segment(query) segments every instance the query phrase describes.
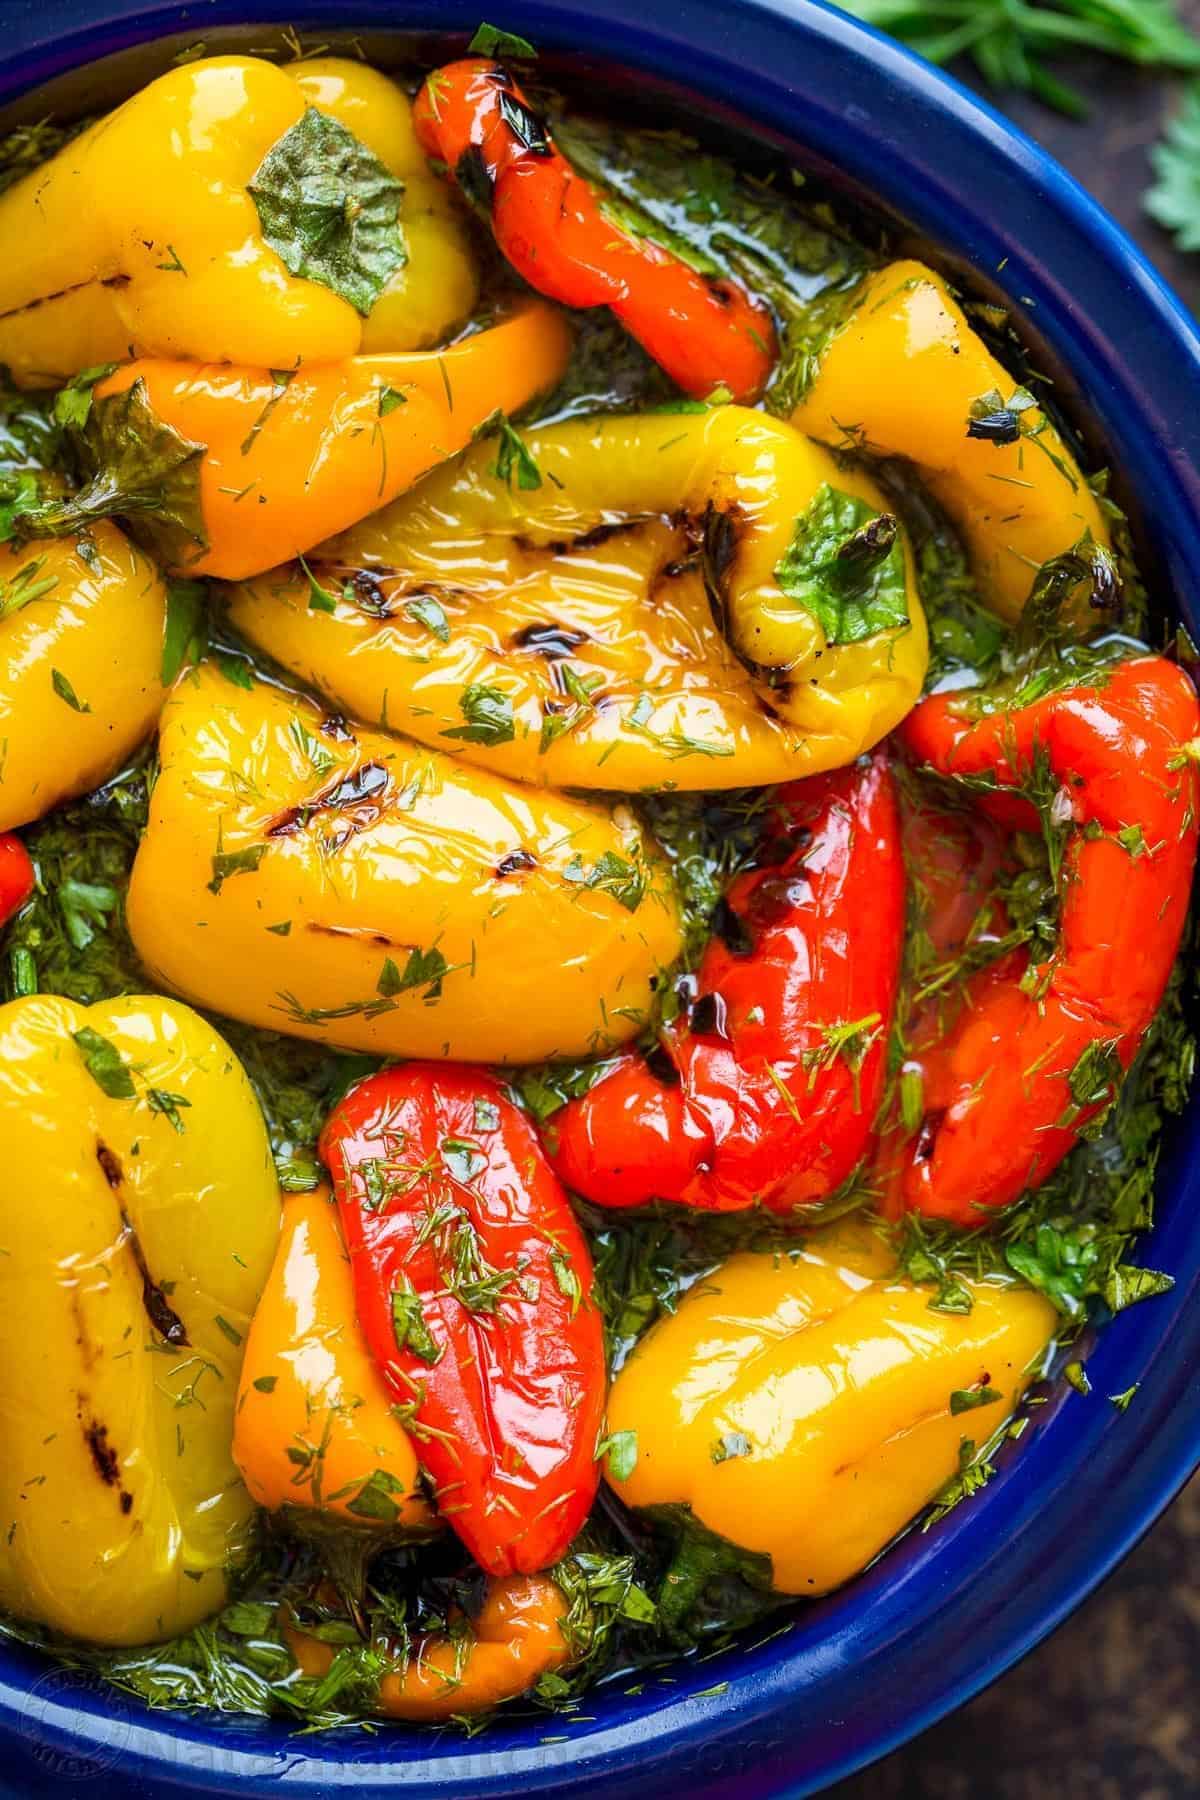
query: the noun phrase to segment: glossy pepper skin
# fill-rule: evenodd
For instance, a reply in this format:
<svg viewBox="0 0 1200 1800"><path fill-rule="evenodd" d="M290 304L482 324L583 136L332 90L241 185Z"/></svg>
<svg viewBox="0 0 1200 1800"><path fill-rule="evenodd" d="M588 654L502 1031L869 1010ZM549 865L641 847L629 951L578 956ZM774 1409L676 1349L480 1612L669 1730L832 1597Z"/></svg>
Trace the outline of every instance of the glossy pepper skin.
<svg viewBox="0 0 1200 1800"><path fill-rule="evenodd" d="M896 1272L894 1256L869 1228L858 1223L835 1226L785 1255L739 1253L690 1290L675 1313L654 1324L614 1381L608 1405L608 1430L636 1432L637 1462L628 1479L610 1482L623 1500L636 1507L687 1505L697 1521L740 1548L770 1556L775 1591L812 1596L836 1588L868 1564L958 1470L961 1442L984 1443L1009 1414L1041 1361L1054 1329L1055 1310L1041 1294L993 1280L969 1283L973 1308L962 1316L930 1311L928 1289L914 1286ZM950 1396L988 1388L998 1397L956 1416Z"/></svg>
<svg viewBox="0 0 1200 1800"><path fill-rule="evenodd" d="M14 833L0 834L0 926L6 924L20 909L33 892L36 880L35 870L23 843Z"/></svg>
<svg viewBox="0 0 1200 1800"><path fill-rule="evenodd" d="M437 1527L420 1485L417 1457L411 1440L393 1411L394 1400L375 1366L357 1318L350 1266L331 1193L326 1186L283 1197L283 1232L247 1338L234 1421L233 1455L253 1501L267 1510L311 1514L362 1530L396 1530L422 1537Z"/></svg>
<svg viewBox="0 0 1200 1800"><path fill-rule="evenodd" d="M459 747L459 754L527 782L635 791L652 785L704 789L771 782L849 762L895 726L918 697L928 660L925 622L908 560L908 627L833 646L813 615L783 593L775 573L801 514L826 482L886 510L877 489L786 424L727 405L702 414L638 415L573 421L523 434L541 480L533 490L497 474L497 446L489 440L314 554L311 565L339 602L331 612L313 612L304 571L278 572L236 590L232 604L237 627L356 716L388 722L425 742L456 724L462 687L480 681L509 697L518 729L507 744ZM717 517L728 525L730 561L710 577L719 605L707 593L697 540ZM438 633L412 596L434 597L442 614Z"/></svg>
<svg viewBox="0 0 1200 1800"><path fill-rule="evenodd" d="M665 1081L640 1054L628 1054L590 1090L551 1116L545 1134L556 1167L567 1186L604 1206L624 1207L661 1199L720 1212L761 1205L782 1213L826 1199L852 1174L871 1143L886 1070L888 1039L898 986L904 922L904 880L894 784L883 752L853 767L780 789L765 831L757 865L731 883L696 978L696 995L685 1018L661 1037L674 1077Z"/></svg>
<svg viewBox="0 0 1200 1800"><path fill-rule="evenodd" d="M678 902L666 864L631 812L515 786L433 751L323 715L314 705L265 684L235 687L210 663L180 681L164 712L149 823L131 873L126 912L136 946L156 981L251 1024L384 1055L522 1062L586 1053L634 1034L650 1011L659 970L673 962L681 944Z"/></svg>
<svg viewBox="0 0 1200 1800"><path fill-rule="evenodd" d="M373 1710L383 1717L435 1723L482 1712L530 1690L543 1675L562 1666L569 1658L563 1627L569 1607L561 1589L549 1578L537 1575L512 1575L491 1580L483 1605L464 1635L439 1634L422 1637L407 1646L381 1641L373 1646L392 1662L381 1677ZM307 1676L321 1678L329 1672L335 1652L327 1642L293 1626L285 1634L299 1669Z"/></svg>
<svg viewBox="0 0 1200 1800"><path fill-rule="evenodd" d="M112 524L101 521L80 538L37 540L19 548L0 544L0 738L6 753L0 765L0 831L33 821L68 797L93 789L114 772L152 730L164 699L161 679L166 590L151 562Z"/></svg>
<svg viewBox="0 0 1200 1800"><path fill-rule="evenodd" d="M428 75L413 108L417 136L428 156L441 162L471 197L486 197L497 245L518 273L538 291L573 308L606 305L685 392L703 399L723 385L736 401L753 402L764 388L777 351L771 313L736 284L699 275L669 249L631 233L606 212L599 196L558 151L506 68L484 59L463 59Z"/></svg>
<svg viewBox="0 0 1200 1800"><path fill-rule="evenodd" d="M226 1602L228 1566L249 1549L255 1511L229 1453L234 1401L246 1332L274 1252L279 1223L279 1191L255 1095L228 1045L190 1009L159 997L128 996L88 1008L41 995L0 1007L0 1145L5 1173L0 1199L0 1405L5 1451L0 1467L0 1606L76 1638L103 1644L138 1644L183 1633Z"/></svg>
<svg viewBox="0 0 1200 1800"><path fill-rule="evenodd" d="M931 695L906 720L901 738L912 757L948 778L988 776L1002 791L1027 787L1039 764L1054 785L1053 813L1065 835L1059 881L1060 914L1057 944L1048 959L1024 969L1006 962L979 980L961 1017L924 1059L924 1118L911 1147L902 1187L907 1208L964 1225L978 1225L1046 1178L1078 1140L1079 1133L1112 1099L1162 999L1185 925L1197 847L1197 776L1186 747L1200 734L1197 695L1184 671L1158 657L1140 656L1021 708L981 711L975 696ZM979 801L1006 824L1040 825L1035 807L1004 792Z"/></svg>
<svg viewBox="0 0 1200 1800"><path fill-rule="evenodd" d="M515 410L557 381L569 358L570 334L562 317L539 301L528 301L497 324L441 351L367 356L281 374L266 369L143 359L124 365L97 387L87 441L97 476L107 472L97 409L129 393L194 448L196 519L182 526L139 513L136 524L163 562L182 573L240 579L274 567L393 499L437 464L463 448L495 409Z"/></svg>
<svg viewBox="0 0 1200 1800"><path fill-rule="evenodd" d="M972 329L943 279L921 263L903 259L871 274L862 286L845 321L824 349L806 396L792 416L793 424L821 441L911 459L964 538L984 601L1007 620L1019 618L1039 566L1074 547L1085 534L1105 548L1111 542L1104 517L1069 448L1036 403L1017 413L1003 414L1016 389L1013 378ZM984 401L999 393L1001 412ZM987 422L975 417L981 410L993 416Z"/></svg>
<svg viewBox="0 0 1200 1800"><path fill-rule="evenodd" d="M470 311L476 278L461 225L438 192L414 139L408 99L387 78L351 62L322 58L285 71L251 55L205 58L168 71L71 141L50 161L0 196L0 357L26 385L52 385L85 368L139 354L281 368L353 358L361 349L402 350L437 341ZM365 321L347 300L327 286L293 274L266 240L250 185L266 153L300 120L309 104L345 123L407 187L398 212L409 261L395 273Z"/></svg>
<svg viewBox="0 0 1200 1800"><path fill-rule="evenodd" d="M441 1512L485 1571L497 1576L541 1570L561 1557L588 1515L598 1484L596 1451L606 1387L602 1325L591 1295L592 1269L586 1242L527 1118L484 1070L414 1063L384 1070L358 1084L329 1115L318 1148L331 1176L351 1261L359 1319L383 1378L408 1414Z"/></svg>

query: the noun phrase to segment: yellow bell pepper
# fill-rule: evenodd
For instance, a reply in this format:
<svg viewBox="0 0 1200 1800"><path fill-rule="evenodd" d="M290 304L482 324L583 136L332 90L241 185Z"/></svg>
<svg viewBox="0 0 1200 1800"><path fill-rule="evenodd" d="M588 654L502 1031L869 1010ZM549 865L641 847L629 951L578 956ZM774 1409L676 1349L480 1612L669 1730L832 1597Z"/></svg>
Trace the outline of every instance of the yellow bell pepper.
<svg viewBox="0 0 1200 1800"><path fill-rule="evenodd" d="M128 892L128 919L136 947L157 981L249 1023L384 1055L511 1063L582 1054L634 1035L650 1011L653 980L679 953L680 923L674 890L661 855L630 813L517 787L438 752L323 716L312 704L260 683L246 693L207 664L180 682L164 710L158 780ZM494 729L484 697L471 731Z"/></svg>
<svg viewBox="0 0 1200 1800"><path fill-rule="evenodd" d="M775 573L804 511L825 483L885 512L878 490L786 424L727 405L704 413L582 419L524 434L540 485L498 473L499 446L488 440L314 554L312 567L338 604L314 612L304 571L280 570L232 593L232 616L239 629L348 710L434 743L458 723L459 696L470 682L492 686L510 700L517 731L504 745L461 745L457 754L519 779L552 785L632 790L654 785L704 789L771 782L843 765L896 726L918 697L927 664L926 631L907 550L903 551L910 625L831 645L815 615L783 592ZM726 627L718 628L689 533L718 516L732 529L732 564L711 574Z"/></svg>
<svg viewBox="0 0 1200 1800"><path fill-rule="evenodd" d="M252 1499L267 1510L307 1513L365 1529L389 1528L423 1536L436 1529L436 1518L420 1487L416 1452L373 1361L358 1321L350 1268L329 1189L323 1187L285 1197L282 1236L247 1339L235 1417L233 1454Z"/></svg>
<svg viewBox="0 0 1200 1800"><path fill-rule="evenodd" d="M1110 534L1098 504L1067 445L1035 400L1018 392L1016 413L981 426L981 416L1008 409L1017 384L970 326L943 279L921 263L903 259L871 274L862 286L845 321L825 348L808 392L791 419L800 429L834 446L911 459L962 535L985 601L1007 620L1020 616L1039 566L1073 547L1087 532L1098 545L1109 546ZM977 432L998 431L998 436L967 434L973 422Z"/></svg>
<svg viewBox="0 0 1200 1800"><path fill-rule="evenodd" d="M161 675L166 597L154 566L110 523L98 523L77 539L50 539L0 547L0 831L28 823L68 797L89 790L111 775L152 729L163 701Z"/></svg>
<svg viewBox="0 0 1200 1800"><path fill-rule="evenodd" d="M0 198L0 356L26 385L51 385L85 367L138 354L233 362L277 369L353 357L360 349L400 351L439 341L471 311L477 277L461 223L437 188L412 134L409 101L394 84L369 69L333 58L284 70L251 55L199 60L167 72L85 131ZM291 272L266 237L251 186L267 153L301 120L308 106L348 127L409 190L398 206L409 262L391 273L365 321L351 301L324 284Z"/></svg>
<svg viewBox="0 0 1200 1800"><path fill-rule="evenodd" d="M1056 1315L1049 1301L1029 1290L991 1280L967 1283L974 1305L965 1316L930 1311L929 1293L896 1273L895 1257L864 1225L852 1222L806 1240L805 1248L782 1255L739 1253L689 1291L677 1312L655 1324L618 1375L609 1398L608 1430L636 1432L637 1460L630 1476L612 1485L634 1507L682 1504L706 1527L740 1548L770 1556L775 1591L811 1595L835 1588L869 1563L956 1472L964 1439L981 1445L1010 1414L1051 1339Z"/></svg>
<svg viewBox="0 0 1200 1800"><path fill-rule="evenodd" d="M230 1440L243 1341L276 1244L280 1201L266 1135L254 1094L228 1045L190 1009L159 997L134 996L83 1008L60 998L34 997L0 1007L0 1158L0 1416L5 1424L0 1463L0 1607L74 1637L109 1645L141 1643L183 1633L226 1602L228 1566L248 1549L254 1510L231 1457Z"/></svg>
<svg viewBox="0 0 1200 1800"><path fill-rule="evenodd" d="M543 1575L516 1574L491 1580L482 1606L465 1631L427 1636L401 1646L382 1640L373 1646L387 1662L372 1710L383 1717L434 1723L479 1713L530 1690L545 1673L563 1666L570 1654L564 1630L570 1606L556 1582ZM301 1673L319 1681L329 1672L334 1656L332 1645L293 1626L284 1632Z"/></svg>

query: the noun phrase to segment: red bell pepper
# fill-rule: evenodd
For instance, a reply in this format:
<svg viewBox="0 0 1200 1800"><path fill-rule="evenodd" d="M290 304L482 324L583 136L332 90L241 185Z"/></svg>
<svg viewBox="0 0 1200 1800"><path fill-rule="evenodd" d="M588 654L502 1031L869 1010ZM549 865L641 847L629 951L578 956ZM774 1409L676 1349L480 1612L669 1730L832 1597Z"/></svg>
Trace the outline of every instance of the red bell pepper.
<svg viewBox="0 0 1200 1800"><path fill-rule="evenodd" d="M25 903L35 887L35 870L21 839L12 833L0 834L0 926L4 925Z"/></svg>
<svg viewBox="0 0 1200 1800"><path fill-rule="evenodd" d="M591 1294L592 1268L586 1241L528 1120L493 1077L479 1069L416 1063L384 1069L355 1086L328 1117L319 1150L330 1172L352 1267L358 1313L374 1358L394 1394L434 1484L436 1504L482 1567L492 1575L533 1572L554 1562L567 1548L590 1510L599 1480L595 1454L607 1395L602 1324Z"/></svg>

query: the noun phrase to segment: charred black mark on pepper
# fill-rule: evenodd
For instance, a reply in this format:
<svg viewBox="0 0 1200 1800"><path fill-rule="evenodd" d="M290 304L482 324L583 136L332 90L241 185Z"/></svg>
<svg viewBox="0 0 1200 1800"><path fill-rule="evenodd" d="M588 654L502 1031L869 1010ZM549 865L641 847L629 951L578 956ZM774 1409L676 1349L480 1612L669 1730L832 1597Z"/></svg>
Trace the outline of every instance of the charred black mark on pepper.
<svg viewBox="0 0 1200 1800"><path fill-rule="evenodd" d="M143 1247L128 1214L122 1212L122 1222L129 1247L142 1281L142 1304L152 1326L166 1342L178 1347L191 1347L184 1322L170 1304L162 1287L154 1278L148 1266Z"/></svg>
<svg viewBox="0 0 1200 1800"><path fill-rule="evenodd" d="M512 541L515 548L527 555L562 557L596 548L618 537L639 531L646 521L645 517L634 517L617 521L603 522L571 537L540 542L522 533L514 534Z"/></svg>
<svg viewBox="0 0 1200 1800"><path fill-rule="evenodd" d="M454 178L464 197L470 205L485 213L490 211L494 190L494 181L481 147L472 143L460 154L454 166Z"/></svg>
<svg viewBox="0 0 1200 1800"><path fill-rule="evenodd" d="M340 848L351 836L375 823L382 814L384 798L389 785L388 771L381 763L368 762L344 775L330 788L280 815L267 829L267 838L277 838L296 834L321 812L330 811L349 816L334 836L333 847Z"/></svg>
<svg viewBox="0 0 1200 1800"><path fill-rule="evenodd" d="M96 1147L96 1158L110 1188L116 1190L121 1186L123 1179L123 1170L117 1155L99 1138Z"/></svg>
<svg viewBox="0 0 1200 1800"><path fill-rule="evenodd" d="M118 1489L118 1503L122 1514L127 1515L133 1510L133 1495L120 1486L120 1463L116 1452L109 1442L107 1425L93 1419L85 1421L83 1414L83 1396L79 1396L77 1412L84 1438L96 1472L103 1485Z"/></svg>
<svg viewBox="0 0 1200 1800"><path fill-rule="evenodd" d="M531 870L537 867L537 860L527 849L519 848L504 856L497 864L495 870L496 877L501 879L520 872Z"/></svg>
<svg viewBox="0 0 1200 1800"><path fill-rule="evenodd" d="M967 438L987 441L999 446L1004 446L1016 444L1022 436L1019 415L1007 408L1002 408L968 420Z"/></svg>
<svg viewBox="0 0 1200 1800"><path fill-rule="evenodd" d="M689 1025L693 1035L725 1042L729 1041L726 1004L720 992L713 991L700 996L692 1007L689 1019Z"/></svg>
<svg viewBox="0 0 1200 1800"><path fill-rule="evenodd" d="M717 937L733 955L741 957L751 955L754 949L753 938L744 920L723 897L714 909L711 920L712 934Z"/></svg>
<svg viewBox="0 0 1200 1800"><path fill-rule="evenodd" d="M517 99L511 92L501 91L499 98L499 109L502 119L524 149L531 154L546 158L552 154L551 146L545 124L524 101Z"/></svg>
<svg viewBox="0 0 1200 1800"><path fill-rule="evenodd" d="M338 714L322 717L319 728L322 734L337 742L352 742L356 741L345 716Z"/></svg>
<svg viewBox="0 0 1200 1800"><path fill-rule="evenodd" d="M515 632L510 641L514 648L535 653L552 662L565 659L592 640L587 632L571 628L552 620L528 624Z"/></svg>
<svg viewBox="0 0 1200 1800"><path fill-rule="evenodd" d="M652 1077L667 1087L678 1087L681 1083L681 1075L662 1044L655 1044L645 1055L646 1066Z"/></svg>

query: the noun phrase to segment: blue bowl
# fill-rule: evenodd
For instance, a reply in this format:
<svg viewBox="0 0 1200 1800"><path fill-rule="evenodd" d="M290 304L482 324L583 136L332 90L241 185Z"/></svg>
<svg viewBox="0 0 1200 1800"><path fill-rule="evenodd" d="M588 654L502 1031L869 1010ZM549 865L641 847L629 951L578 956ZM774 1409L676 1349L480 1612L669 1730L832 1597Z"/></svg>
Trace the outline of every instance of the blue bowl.
<svg viewBox="0 0 1200 1800"><path fill-rule="evenodd" d="M797 1796L811 1794L911 1737L1000 1675L1079 1604L1133 1545L1200 1462L1200 1236L1192 1222L1200 1197L1200 1098L1177 1130L1159 1179L1159 1222L1143 1246L1147 1262L1176 1276L1172 1293L1124 1314L1102 1334L1088 1364L1095 1394L1043 1408L986 1493L925 1535L911 1534L846 1591L809 1606L786 1628L625 1691L623 1683L588 1697L585 1716L503 1719L475 1741L451 1733L297 1736L274 1724L149 1712L98 1684L11 1648L0 1651L0 1763L15 1795L98 1792L321 1796L343 1789L381 1799L402 1784L411 1800L476 1800L504 1794ZM489 0L486 10L551 53L584 57L597 68L596 101L603 103L605 67L622 66L635 82L836 169L989 280L1026 317L1041 356L1068 373L1067 389L1119 468L1155 580L1163 581L1200 639L1200 343L1190 320L1117 226L1042 152L958 86L866 29L810 0L585 0ZM140 0L16 0L0 44L0 101L96 59L175 32L184 43L249 19L321 31L338 25L424 34L430 55L477 24L482 0L211 0L189 6ZM1103 1397L1141 1384L1127 1414Z"/></svg>

